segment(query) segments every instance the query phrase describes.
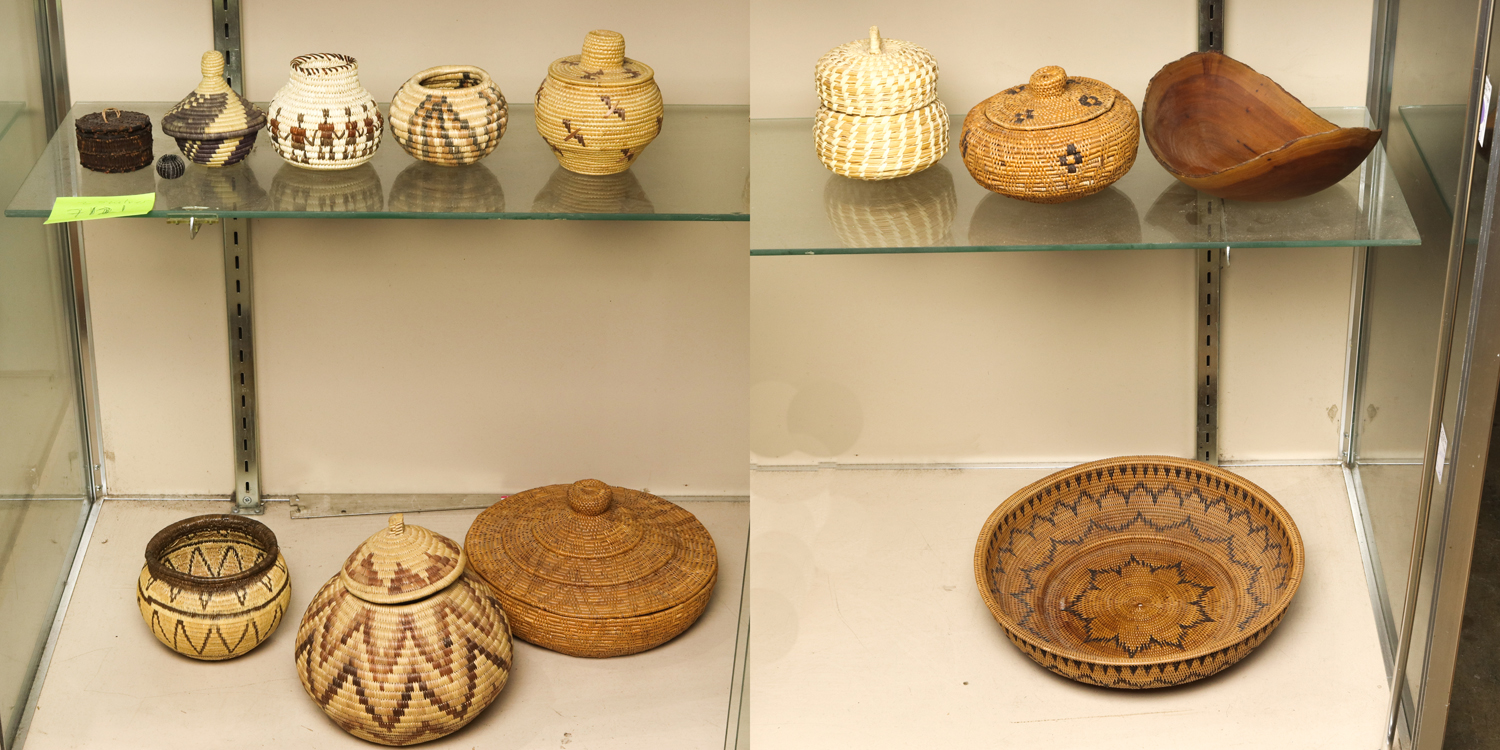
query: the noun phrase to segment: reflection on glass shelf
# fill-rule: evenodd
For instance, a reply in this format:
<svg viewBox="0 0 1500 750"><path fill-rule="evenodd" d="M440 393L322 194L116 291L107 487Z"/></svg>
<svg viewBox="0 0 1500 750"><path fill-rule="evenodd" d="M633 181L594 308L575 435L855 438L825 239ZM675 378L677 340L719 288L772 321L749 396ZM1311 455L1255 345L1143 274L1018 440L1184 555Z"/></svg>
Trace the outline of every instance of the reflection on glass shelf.
<svg viewBox="0 0 1500 750"><path fill-rule="evenodd" d="M21 113L25 110L26 106L24 102L6 101L0 101L0 140L8 133L11 126L18 118Z"/></svg>
<svg viewBox="0 0 1500 750"><path fill-rule="evenodd" d="M1467 105L1406 105L1397 109L1445 205L1451 216L1458 184Z"/></svg>
<svg viewBox="0 0 1500 750"><path fill-rule="evenodd" d="M262 135L249 158L234 167L212 169L189 163L185 175L175 180L160 179L151 168L123 174L100 174L79 167L71 122L79 116L111 106L143 112L153 118L156 156L179 152L173 140L160 133L161 117L171 103L82 103L76 105L5 212L5 216L47 216L58 196L97 196L157 193L156 207L148 216L216 215L255 218L463 218L748 221L746 189L749 171L747 107L737 106L668 106L663 132L627 173L605 177L578 176L560 168L552 153L534 132L531 105L510 105L509 130L494 153L474 165L453 168L431 165L412 158L395 143L388 128L374 160L352 170L329 172L302 169L283 162Z"/></svg>
<svg viewBox="0 0 1500 750"><path fill-rule="evenodd" d="M1110 188L1087 198L1063 204L1033 204L990 193L972 180L955 146L937 165L921 173L892 181L864 182L835 175L823 168L813 150L811 119L753 121L751 125L751 160L757 177L752 201L751 254L776 255L1004 251L1186 247L1268 247L1416 245L1420 237L1382 150L1379 146L1359 169L1329 189L1302 199L1273 203L1207 200L1201 217L1198 192L1167 174L1142 142L1134 168ZM1365 125L1364 108L1317 109L1318 114L1341 126ZM950 143L958 143L962 116L954 117Z"/></svg>

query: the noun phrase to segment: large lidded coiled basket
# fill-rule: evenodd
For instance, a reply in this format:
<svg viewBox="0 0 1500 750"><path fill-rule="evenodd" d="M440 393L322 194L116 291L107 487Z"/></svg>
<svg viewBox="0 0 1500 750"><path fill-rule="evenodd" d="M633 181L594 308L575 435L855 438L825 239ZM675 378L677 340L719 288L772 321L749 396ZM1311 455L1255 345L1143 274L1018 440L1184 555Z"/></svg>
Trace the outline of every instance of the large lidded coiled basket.
<svg viewBox="0 0 1500 750"><path fill-rule="evenodd" d="M461 166L476 162L494 151L505 131L508 118L507 103L498 86L485 70L472 66L441 66L424 70L413 76L397 90L390 103L390 127L396 142L412 156L423 161L444 166Z"/></svg>
<svg viewBox="0 0 1500 750"><path fill-rule="evenodd" d="M717 578L717 554L713 540L701 523L685 509L648 493L611 486L592 479L568 485L554 485L526 491L500 501L479 515L465 539L476 569L490 582L504 605L519 638L565 654L587 657L608 657L637 653L663 644L691 626L705 610Z"/></svg>
<svg viewBox="0 0 1500 750"><path fill-rule="evenodd" d="M267 118L263 111L234 92L224 78L224 57L219 51L208 51L201 58L202 81L192 92L166 112L162 119L162 129L165 134L174 138L183 154L192 162L209 167L223 167L235 164L249 155L260 130L266 126Z"/></svg>
<svg viewBox="0 0 1500 750"><path fill-rule="evenodd" d="M615 31L595 30L587 33L581 54L559 58L549 66L548 74L536 92L534 114L537 130L564 168L581 174L602 175L625 171L661 131L664 113L663 100L650 65L625 57L625 37Z"/></svg>
<svg viewBox="0 0 1500 750"><path fill-rule="evenodd" d="M317 592L304 615L295 642L296 670L308 694L341 728L362 739L393 746L411 745L443 737L465 726L497 698L507 679L512 663L511 636L506 615L488 586L466 567L467 558L456 542L422 527L405 524L400 513L348 557L339 573Z"/></svg>
<svg viewBox="0 0 1500 750"><path fill-rule="evenodd" d="M982 598L1013 644L1053 673L1081 682L1108 687L1140 689L1177 685L1208 677L1238 662L1264 641L1279 624L1301 581L1305 555L1298 530L1286 510L1264 490L1236 475L1204 463L1160 456L1137 456L1090 462L1056 473L1016 492L990 515L980 534L975 554L975 575Z"/></svg>
<svg viewBox="0 0 1500 750"><path fill-rule="evenodd" d="M157 640L180 654L200 660L225 660L245 654L269 638L282 621L291 596L288 568L273 532L263 524L241 516L213 514L193 517L171 524L155 534L146 546L146 562L138 578L137 599L141 615Z"/></svg>
<svg viewBox="0 0 1500 750"><path fill-rule="evenodd" d="M815 77L820 103L814 126L814 141L819 158L828 169L843 176L866 180L886 180L916 173L936 163L947 151L950 122L947 111L937 96L938 65L924 48L905 41L881 38L877 27L871 27L869 39L852 41L830 51L817 61Z"/></svg>
<svg viewBox="0 0 1500 750"><path fill-rule="evenodd" d="M1134 164L1140 136L1136 109L1123 94L1098 80L1068 75L1061 67L1049 66L1035 71L1028 83L1009 88L974 106L965 118L959 146L965 164L974 180L990 191L1035 203L1060 203L1097 193L1125 175Z"/></svg>

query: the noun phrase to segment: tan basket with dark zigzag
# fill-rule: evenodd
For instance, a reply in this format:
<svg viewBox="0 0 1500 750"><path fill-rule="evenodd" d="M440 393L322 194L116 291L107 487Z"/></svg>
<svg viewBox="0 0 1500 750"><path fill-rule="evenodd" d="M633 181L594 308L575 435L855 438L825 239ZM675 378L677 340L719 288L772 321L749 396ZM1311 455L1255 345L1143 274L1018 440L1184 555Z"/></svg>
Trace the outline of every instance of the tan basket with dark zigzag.
<svg viewBox="0 0 1500 750"><path fill-rule="evenodd" d="M648 493L610 486L595 480L585 480L569 485L553 485L522 492L496 503L477 517L465 539L476 570L491 583L511 618L518 638L573 656L608 657L640 652L667 642L691 626L705 610L717 579L717 552L710 534L693 515L681 507Z"/></svg>
<svg viewBox="0 0 1500 750"><path fill-rule="evenodd" d="M287 566L272 531L257 521L234 515L203 515L176 522L158 532L146 546L146 562L138 579L137 600L143 618L159 641L183 655L202 660L224 660L247 653L268 638L280 624L291 596Z"/></svg>
<svg viewBox="0 0 1500 750"><path fill-rule="evenodd" d="M391 746L411 745L443 737L465 726L496 699L507 681L512 661L511 635L506 615L490 588L466 568L467 557L455 542L420 526L407 525L399 513L350 555L339 572L316 593L303 617L295 643L296 670L307 693L342 729L362 739Z"/></svg>
<svg viewBox="0 0 1500 750"><path fill-rule="evenodd" d="M975 574L981 596L1012 642L1046 669L1076 681L1108 687L1137 689L1178 685L1211 676L1244 658L1277 627L1301 582L1305 557L1299 532L1286 510L1264 490L1236 475L1205 463L1160 456L1137 456L1090 462L1059 472L1015 492L990 515L980 534L975 554Z"/></svg>
<svg viewBox="0 0 1500 750"><path fill-rule="evenodd" d="M661 131L664 113L662 97L650 65L625 57L625 38L615 31L595 30L587 33L581 53L557 59L550 65L548 74L536 92L534 116L537 130L564 168L581 174L604 175L625 171Z"/></svg>
<svg viewBox="0 0 1500 750"><path fill-rule="evenodd" d="M492 153L505 133L508 115L507 103L498 86L485 70L472 66L440 66L419 72L403 84L393 96L389 110L391 131L398 144L416 159L444 166L459 166L473 163Z"/></svg>
<svg viewBox="0 0 1500 750"><path fill-rule="evenodd" d="M219 51L210 51L203 54L200 65L203 80L190 94L166 112L162 119L162 129L165 134L174 138L183 154L191 161L210 167L228 166L243 160L253 148L258 132L266 126L267 120L265 113L233 91L224 78L224 57Z"/></svg>

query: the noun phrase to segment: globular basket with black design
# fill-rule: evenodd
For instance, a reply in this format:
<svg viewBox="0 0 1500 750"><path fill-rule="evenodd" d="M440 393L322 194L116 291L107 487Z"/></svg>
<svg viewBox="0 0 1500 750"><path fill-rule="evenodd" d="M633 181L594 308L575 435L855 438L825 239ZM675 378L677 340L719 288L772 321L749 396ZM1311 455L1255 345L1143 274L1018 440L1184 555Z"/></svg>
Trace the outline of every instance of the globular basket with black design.
<svg viewBox="0 0 1500 750"><path fill-rule="evenodd" d="M650 65L625 57L625 42L621 33L596 29L587 33L581 54L559 58L550 65L548 74L536 92L534 113L537 130L564 168L577 173L596 175L614 174L627 169L661 131L664 113L662 97Z"/></svg>
<svg viewBox="0 0 1500 750"><path fill-rule="evenodd" d="M1068 75L1061 67L1047 66L1034 72L1028 83L1009 88L977 104L965 117L959 145L964 162L974 180L990 191L1035 203L1060 203L1096 193L1124 176L1134 164L1140 138L1140 127L1135 107L1121 92L1098 80Z"/></svg>
<svg viewBox="0 0 1500 750"><path fill-rule="evenodd" d="M192 162L211 167L229 166L243 160L253 149L258 132L266 126L267 120L265 113L233 91L224 78L224 57L219 51L209 51L202 56L201 65L202 80L192 92L166 112L162 120L162 131L175 139L180 150Z"/></svg>
<svg viewBox="0 0 1500 750"><path fill-rule="evenodd" d="M1087 684L1136 689L1177 685L1208 677L1243 659L1269 636L1281 621L1302 579L1305 558L1300 534L1287 511L1263 489L1236 475L1201 462L1158 456L1136 456L1085 463L1047 477L1016 492L990 515L980 534L975 554L975 575L982 598L1011 641L1029 657L1056 674Z"/></svg>
<svg viewBox="0 0 1500 750"><path fill-rule="evenodd" d="M484 70L471 66L440 66L421 71L404 83L393 96L389 111L391 131L398 144L416 159L444 166L460 166L476 162L494 151L506 129L508 113L507 103L498 86Z"/></svg>
<svg viewBox="0 0 1500 750"><path fill-rule="evenodd" d="M554 485L521 492L498 502L477 516L465 539L476 569L491 583L511 618L518 638L572 656L607 657L637 653L665 643L691 626L704 613L717 579L717 552L710 534L690 512L660 497L587 479L570 485Z"/></svg>
<svg viewBox="0 0 1500 750"><path fill-rule="evenodd" d="M143 113L107 108L100 112L87 114L75 120L76 141L81 165L89 170L107 173L131 172L149 166L154 159L152 125L149 117Z"/></svg>
<svg viewBox="0 0 1500 750"><path fill-rule="evenodd" d="M288 162L303 168L318 170L350 169L370 160L379 148L384 127L384 119L372 97L359 81L357 60L351 56L333 53L313 53L291 59L289 79L270 102L268 113L268 135L275 150Z"/></svg>
<svg viewBox="0 0 1500 750"><path fill-rule="evenodd" d="M155 534L146 547L146 561L138 579L137 600L142 617L158 640L181 655L203 660L224 660L245 654L269 638L283 619L291 594L287 564L280 552L275 535L266 525L238 515L203 515L173 523Z"/></svg>
<svg viewBox="0 0 1500 750"><path fill-rule="evenodd" d="M866 180L892 179L924 170L942 158L948 150L949 114L937 95L938 65L926 49L906 41L880 38L878 27L871 27L869 39L852 41L827 52L816 64L815 81L821 103L814 124L814 141L818 157L828 169L843 176Z"/></svg>
<svg viewBox="0 0 1500 750"><path fill-rule="evenodd" d="M306 692L344 730L361 739L392 746L411 745L443 737L465 726L497 698L508 678L512 662L511 632L505 612L488 585L467 568L467 557L455 541L419 526L405 524L403 515L397 514L347 558L340 571L315 594L304 615L295 640L296 669Z"/></svg>

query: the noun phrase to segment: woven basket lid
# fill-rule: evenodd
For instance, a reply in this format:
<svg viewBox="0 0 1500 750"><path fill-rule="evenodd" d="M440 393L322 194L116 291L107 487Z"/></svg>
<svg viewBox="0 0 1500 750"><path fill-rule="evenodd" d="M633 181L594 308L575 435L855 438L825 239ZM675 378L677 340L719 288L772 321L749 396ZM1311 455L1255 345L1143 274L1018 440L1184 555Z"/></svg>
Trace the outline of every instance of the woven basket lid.
<svg viewBox="0 0 1500 750"><path fill-rule="evenodd" d="M596 480L584 480L568 485L554 485L521 492L494 504L476 519L466 541L477 571L502 594L558 615L587 619L621 618L646 615L679 606L715 579L718 558L711 536L692 514L673 503L644 492L615 487Z"/></svg>
<svg viewBox="0 0 1500 750"><path fill-rule="evenodd" d="M1078 124L1098 117L1111 109L1117 95L1116 90L1098 80L1067 75L1062 67L1048 66L1035 71L1027 83L1004 90L986 101L984 113L990 121L1003 128L1013 130L1042 130Z"/></svg>
<svg viewBox="0 0 1500 750"><path fill-rule="evenodd" d="M91 135L128 134L151 129L150 117L142 113L111 108L107 108L101 112L85 114L75 120L75 128L78 133Z"/></svg>
<svg viewBox="0 0 1500 750"><path fill-rule="evenodd" d="M932 55L923 48L907 41L881 38L878 27L871 26L869 38L849 42L831 50L820 58L816 65L815 81L821 102L826 108L852 115L877 116L909 112L929 105L937 99L938 66Z"/></svg>
<svg viewBox="0 0 1500 750"><path fill-rule="evenodd" d="M246 135L264 128L266 124L266 114L233 91L224 78L224 57L219 51L208 51L202 57L201 64L202 80L193 91L164 114L162 121L162 131L170 136L197 139L206 135L222 138Z"/></svg>
<svg viewBox="0 0 1500 750"><path fill-rule="evenodd" d="M348 591L363 600L380 604L392 604L412 601L444 589L462 574L466 565L466 555L456 542L420 526L406 525L402 513L389 516L388 527L371 536L347 558L339 575Z"/></svg>
<svg viewBox="0 0 1500 750"><path fill-rule="evenodd" d="M649 65L624 56L625 42L622 33L606 30L592 30L586 36L581 54L568 56L557 59L549 66L549 77L573 84L598 87L617 87L643 84L654 79L654 71Z"/></svg>

